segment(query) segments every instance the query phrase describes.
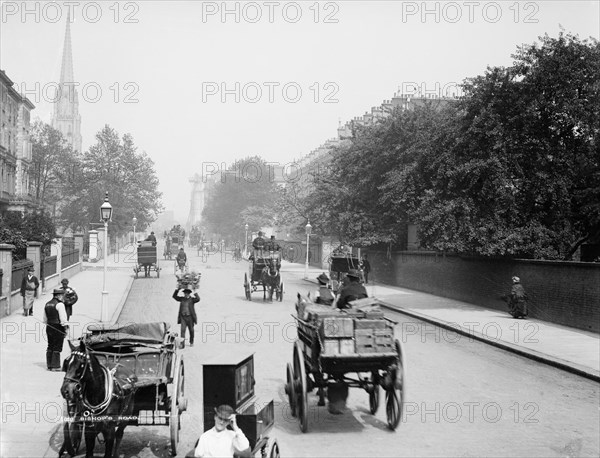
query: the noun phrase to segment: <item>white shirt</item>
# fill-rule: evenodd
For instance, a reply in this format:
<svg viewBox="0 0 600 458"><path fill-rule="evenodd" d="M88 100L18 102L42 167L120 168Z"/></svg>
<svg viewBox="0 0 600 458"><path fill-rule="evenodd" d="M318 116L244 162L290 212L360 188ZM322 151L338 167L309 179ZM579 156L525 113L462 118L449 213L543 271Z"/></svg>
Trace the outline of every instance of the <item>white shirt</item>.
<svg viewBox="0 0 600 458"><path fill-rule="evenodd" d="M218 432L215 427L203 433L200 437L198 445L195 450L194 457L233 457L234 450L243 451L250 447L249 441L241 430L237 432L228 429Z"/></svg>
<svg viewBox="0 0 600 458"><path fill-rule="evenodd" d="M56 308L59 316L60 324L64 326L68 326L68 321L65 307L63 303L59 301L56 305ZM43 323L46 324L47 322L47 317L45 311L43 314Z"/></svg>

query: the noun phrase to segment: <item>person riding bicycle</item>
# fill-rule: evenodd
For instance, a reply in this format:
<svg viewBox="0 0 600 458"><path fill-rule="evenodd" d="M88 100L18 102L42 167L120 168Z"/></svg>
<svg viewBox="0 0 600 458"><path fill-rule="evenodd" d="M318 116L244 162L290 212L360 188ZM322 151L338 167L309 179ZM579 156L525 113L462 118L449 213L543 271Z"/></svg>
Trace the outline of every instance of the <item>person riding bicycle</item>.
<svg viewBox="0 0 600 458"><path fill-rule="evenodd" d="M180 270L184 270L184 268L187 262L187 256L185 252L183 247L181 247L177 255L176 260L177 263Z"/></svg>

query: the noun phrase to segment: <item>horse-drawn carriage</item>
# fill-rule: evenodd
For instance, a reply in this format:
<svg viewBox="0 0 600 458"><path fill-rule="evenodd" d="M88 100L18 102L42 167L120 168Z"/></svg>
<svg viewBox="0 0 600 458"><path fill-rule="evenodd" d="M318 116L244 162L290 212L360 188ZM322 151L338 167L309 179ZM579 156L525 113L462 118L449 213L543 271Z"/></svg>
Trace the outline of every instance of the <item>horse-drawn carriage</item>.
<svg viewBox="0 0 600 458"><path fill-rule="evenodd" d="M149 277L151 271L155 271L158 279L160 275L160 269L157 254L157 250L156 243L151 241L139 241L137 249L137 261L136 265L133 269L135 273L135 277L138 278L139 272L144 271L144 276Z"/></svg>
<svg viewBox="0 0 600 458"><path fill-rule="evenodd" d="M88 327L78 346L71 345L72 354L64 362L63 369L66 373L61 390L67 405L67 418L64 425L64 443L59 456L65 451L72 456L76 455L83 435L86 442L86 455L92 456L96 435L103 432L105 440L105 456L112 456L116 428L115 456L118 456L118 448L125 426L153 425L169 426L171 451L173 455L177 455L182 412L187 409L187 400L184 395L184 368L183 357L177 351L184 343L175 333L171 332L167 323L155 322L151 323L136 323L123 326L106 326L101 324Z"/></svg>
<svg viewBox="0 0 600 458"><path fill-rule="evenodd" d="M339 405L341 400L344 404L349 386L363 388L368 394L371 414L376 414L379 404L380 385L385 391L387 423L390 430L395 430L401 418L405 397L406 360L402 344L394 335L395 322L384 317L376 299L370 298L353 301L351 308L342 310L313 303L298 295L296 322L298 336L293 349L293 363L286 366L287 380L285 388L293 416L299 417L301 432L308 431L308 393L317 387L319 398L318 405L325 405L325 393L329 399L330 405ZM350 378L349 373L357 373L355 378Z"/></svg>
<svg viewBox="0 0 600 458"><path fill-rule="evenodd" d="M266 300L267 289L269 293L269 300L272 301L274 291L277 300L281 302L283 298L284 290L284 284L281 278L280 272L281 260L281 251L266 251L259 249L255 249L254 254L249 257L249 272L244 274L244 287L246 299L251 301L251 293L257 291L259 286L263 286L263 299Z"/></svg>
<svg viewBox="0 0 600 458"><path fill-rule="evenodd" d="M349 252L343 251L334 251L329 259L329 275L334 293L338 291L340 283L345 275L352 269L360 270L360 261L358 257Z"/></svg>
<svg viewBox="0 0 600 458"><path fill-rule="evenodd" d="M183 231L175 230L171 230L167 235L165 242L164 254L164 258L171 260L175 256L176 256L179 249L181 247L184 245L184 240Z"/></svg>

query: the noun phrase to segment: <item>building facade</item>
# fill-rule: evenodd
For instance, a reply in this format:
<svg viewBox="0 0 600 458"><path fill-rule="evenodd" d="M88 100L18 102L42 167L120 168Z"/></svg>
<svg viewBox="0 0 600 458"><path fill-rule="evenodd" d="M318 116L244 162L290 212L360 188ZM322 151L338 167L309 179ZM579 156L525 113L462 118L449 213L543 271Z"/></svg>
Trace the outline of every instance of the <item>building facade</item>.
<svg viewBox="0 0 600 458"><path fill-rule="evenodd" d="M14 84L3 70L0 70L0 182L0 212L9 211L28 211L37 207L32 195L31 186L32 148L30 137L30 113L35 107L27 98L19 94L14 88Z"/></svg>

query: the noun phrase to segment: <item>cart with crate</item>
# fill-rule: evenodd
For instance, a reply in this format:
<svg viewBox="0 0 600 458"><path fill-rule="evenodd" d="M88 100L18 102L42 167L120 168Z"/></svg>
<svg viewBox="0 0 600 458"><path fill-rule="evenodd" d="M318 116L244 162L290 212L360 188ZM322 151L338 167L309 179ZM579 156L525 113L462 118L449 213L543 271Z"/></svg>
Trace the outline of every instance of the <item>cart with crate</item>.
<svg viewBox="0 0 600 458"><path fill-rule="evenodd" d="M406 360L402 344L394 335L394 327L397 323L385 317L375 297L352 301L352 308L342 310L313 303L299 295L296 315L298 337L293 348L293 362L287 365L285 390L288 396L292 415L299 418L301 432L308 431L308 393L317 388L319 397L319 405L324 405L324 395L330 396L329 390L338 390L353 387L363 388L368 394L371 414L375 414L379 408L380 386L385 392L387 424L392 431L397 428L402 414L406 392Z"/></svg>

